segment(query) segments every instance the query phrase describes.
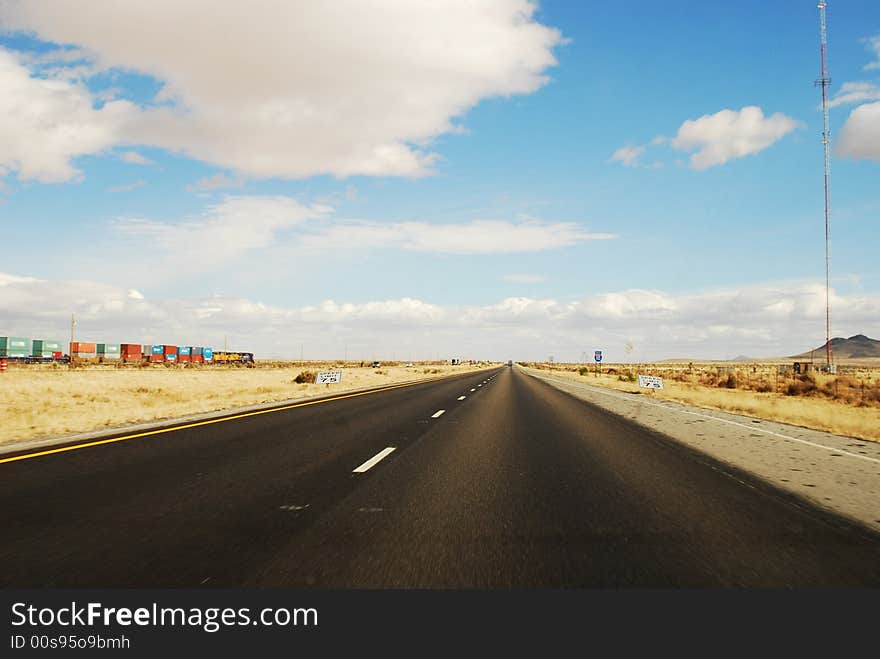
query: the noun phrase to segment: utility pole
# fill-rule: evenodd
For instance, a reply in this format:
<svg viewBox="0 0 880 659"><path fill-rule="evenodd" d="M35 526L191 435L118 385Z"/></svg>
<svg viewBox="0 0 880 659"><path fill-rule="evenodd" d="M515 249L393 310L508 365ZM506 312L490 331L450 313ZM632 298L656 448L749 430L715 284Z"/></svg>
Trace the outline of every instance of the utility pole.
<svg viewBox="0 0 880 659"><path fill-rule="evenodd" d="M71 316L70 331L69 360L69 364L73 365L74 361L73 350L73 344L75 340L75 329L76 322L75 317L75 313L72 313Z"/></svg>
<svg viewBox="0 0 880 659"><path fill-rule="evenodd" d="M822 139L824 155L825 248L826 307L825 321L826 339L826 366L830 372L832 368L831 326L830 317L830 151L831 133L829 123L829 112L827 94L827 89L831 82L828 72L827 65L826 9L827 3L823 0L818 3L820 19L820 35L821 77L813 83L821 88L823 123Z"/></svg>

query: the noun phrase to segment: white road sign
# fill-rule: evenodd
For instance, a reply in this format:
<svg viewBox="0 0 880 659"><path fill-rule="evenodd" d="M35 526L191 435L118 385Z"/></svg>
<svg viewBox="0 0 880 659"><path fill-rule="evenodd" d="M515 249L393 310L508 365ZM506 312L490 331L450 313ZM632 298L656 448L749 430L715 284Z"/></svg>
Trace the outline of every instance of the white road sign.
<svg viewBox="0 0 880 659"><path fill-rule="evenodd" d="M638 379L639 387L643 388L658 389L663 389L663 377L646 375L638 375Z"/></svg>
<svg viewBox="0 0 880 659"><path fill-rule="evenodd" d="M341 383L342 377L342 370L338 371L332 371L318 372L316 376L316 384L326 384Z"/></svg>

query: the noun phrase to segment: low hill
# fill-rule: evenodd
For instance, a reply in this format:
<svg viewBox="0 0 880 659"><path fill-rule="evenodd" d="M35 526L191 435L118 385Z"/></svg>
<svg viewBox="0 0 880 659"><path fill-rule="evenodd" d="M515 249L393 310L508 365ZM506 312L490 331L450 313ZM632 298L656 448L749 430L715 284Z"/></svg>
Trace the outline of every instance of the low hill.
<svg viewBox="0 0 880 659"><path fill-rule="evenodd" d="M837 337L830 340L833 355L835 359L857 359L880 358L880 340L872 339L862 334L858 334L847 338ZM825 343L812 352L814 358L818 358L825 354ZM791 359L807 360L811 358L811 351L808 351L799 355L794 355Z"/></svg>

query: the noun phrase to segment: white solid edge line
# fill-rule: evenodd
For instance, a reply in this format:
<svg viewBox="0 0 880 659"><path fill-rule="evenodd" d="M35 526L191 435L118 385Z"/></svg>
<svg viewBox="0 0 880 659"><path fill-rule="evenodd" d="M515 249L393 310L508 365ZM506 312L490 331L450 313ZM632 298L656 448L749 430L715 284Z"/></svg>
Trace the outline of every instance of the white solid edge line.
<svg viewBox="0 0 880 659"><path fill-rule="evenodd" d="M436 413L432 415L432 418L437 418L443 414L444 414L446 410L445 409L441 409L436 412Z"/></svg>
<svg viewBox="0 0 880 659"><path fill-rule="evenodd" d="M366 472L386 457L395 450L395 447L387 447L371 458L353 470L353 473L361 473Z"/></svg>
<svg viewBox="0 0 880 659"><path fill-rule="evenodd" d="M466 399L466 396L463 395L457 398L459 399L456 399L460 401Z"/></svg>
<svg viewBox="0 0 880 659"><path fill-rule="evenodd" d="M831 447L786 435L772 431L709 415L680 409L667 405L638 400L639 404L655 406L671 411L705 418L746 429L755 431L821 449L876 463L880 463L879 459L850 452L843 449ZM633 402L629 397L590 388L593 391ZM575 386L581 385L579 382L547 377L558 382L571 384ZM783 423L771 421L763 419L772 423Z"/></svg>

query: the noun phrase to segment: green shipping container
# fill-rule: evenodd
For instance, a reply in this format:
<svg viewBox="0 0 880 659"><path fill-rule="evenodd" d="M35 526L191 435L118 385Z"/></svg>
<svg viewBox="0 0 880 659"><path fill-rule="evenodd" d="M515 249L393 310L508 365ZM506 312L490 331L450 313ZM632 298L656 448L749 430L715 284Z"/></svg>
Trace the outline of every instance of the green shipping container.
<svg viewBox="0 0 880 659"><path fill-rule="evenodd" d="M59 341L34 339L32 346L32 354L36 357L51 357L53 352L66 352L66 347Z"/></svg>
<svg viewBox="0 0 880 659"><path fill-rule="evenodd" d="M120 356L120 344L103 344L99 343L96 347L97 349L97 353L99 356L112 357L116 357Z"/></svg>
<svg viewBox="0 0 880 659"><path fill-rule="evenodd" d="M0 357L27 357L31 355L32 347L32 343L30 339L17 337L0 337Z"/></svg>

